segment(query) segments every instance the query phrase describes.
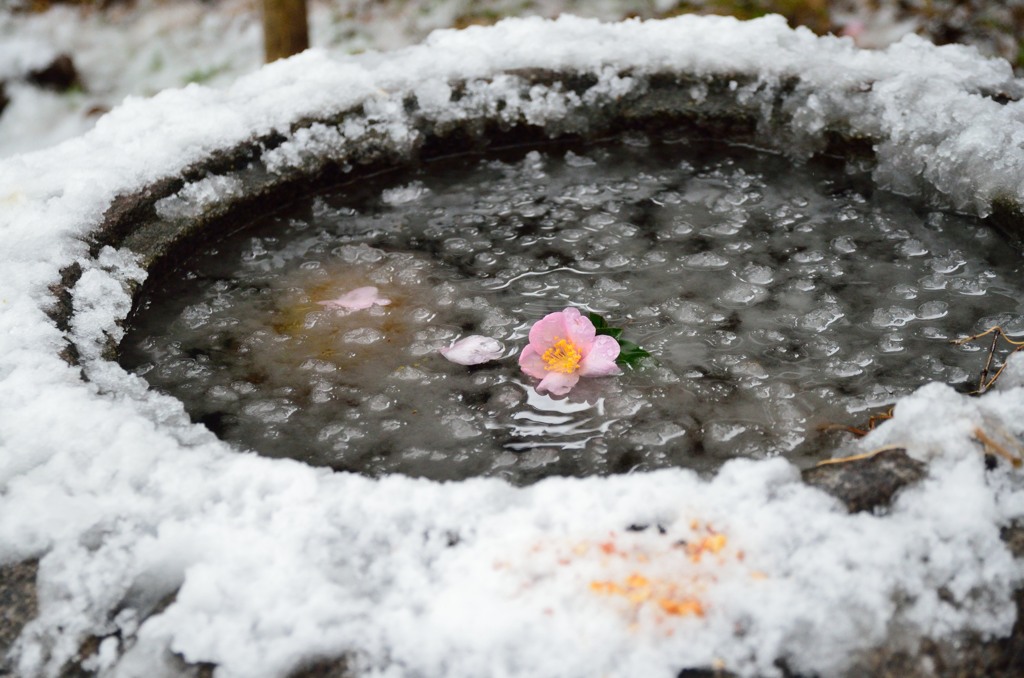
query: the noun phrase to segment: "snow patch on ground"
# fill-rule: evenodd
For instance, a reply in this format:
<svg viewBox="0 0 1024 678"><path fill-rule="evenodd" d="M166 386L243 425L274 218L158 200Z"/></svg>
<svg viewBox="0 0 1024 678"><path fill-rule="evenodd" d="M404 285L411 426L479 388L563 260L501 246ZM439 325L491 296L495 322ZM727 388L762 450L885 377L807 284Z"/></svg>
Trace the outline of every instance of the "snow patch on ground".
<svg viewBox="0 0 1024 678"><path fill-rule="evenodd" d="M858 52L851 42L788 29L777 17L745 24L714 18L608 25L567 17L555 22L507 21L494 28L435 33L423 46L353 61L315 51L268 66L222 90L193 86L123 103L86 134L49 150L0 162L0 543L0 563L39 556L40 615L24 631L12 657L22 675L53 675L89 634L108 637L90 662L110 675L148 674L175 652L190 662L214 662L223 676L281 676L310 659L351 653L367 675L670 675L687 666L720 666L743 675L775 675L780 657L795 671L835 675L859 652L883 641L896 644L968 631L1005 636L1015 619L1011 593L1024 574L999 537L1001 527L1024 515L1023 483L1005 463L988 472L973 436L978 428L1017 439L1024 433L1024 392L1017 386L970 399L936 383L899 402L893 419L864 440L865 448L898 443L929 464L929 477L901 495L887 515L847 514L834 499L801 483L796 469L782 460L731 462L709 482L683 470L607 478L551 479L521 490L490 479L444 485L396 476L377 481L234 450L188 420L180 405L101 357L128 310L128 289L144 276L131 253L106 249L91 259L85 241L112 200L208 156L305 118L325 118L361 105L385 141L400 149L410 142L401 103L408 92L440 116L470 115L468 107L445 108L447 82L476 82L465 107L513 102L509 120L557 121L580 104L573 93L541 88L523 99L509 69L542 68L597 74L596 102L622 97L651 72L752 75L770 89L795 74L804 93L791 131L807 140L838 124L879 140L880 178L898 187L905 176L923 176L954 203L985 212L996 195L1024 200L1021 104L998 104L977 92L1017 86L1005 62L980 59L974 51L906 40L885 53ZM366 123L319 125L291 136L271 165L282 173L367 135ZM65 338L47 313L61 268L76 262L85 270L75 289L71 334L83 351L84 380L57 356ZM164 209L187 208L237 189L230 183L201 180L184 188Z"/></svg>

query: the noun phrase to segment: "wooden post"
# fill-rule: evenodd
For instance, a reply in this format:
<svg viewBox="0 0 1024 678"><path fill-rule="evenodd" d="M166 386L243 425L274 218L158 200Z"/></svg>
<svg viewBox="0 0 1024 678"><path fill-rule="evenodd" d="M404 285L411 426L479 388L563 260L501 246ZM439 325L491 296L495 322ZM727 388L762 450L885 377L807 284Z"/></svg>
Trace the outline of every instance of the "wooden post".
<svg viewBox="0 0 1024 678"><path fill-rule="evenodd" d="M265 59L267 63L299 53L309 47L307 12L306 0L263 0L263 16Z"/></svg>

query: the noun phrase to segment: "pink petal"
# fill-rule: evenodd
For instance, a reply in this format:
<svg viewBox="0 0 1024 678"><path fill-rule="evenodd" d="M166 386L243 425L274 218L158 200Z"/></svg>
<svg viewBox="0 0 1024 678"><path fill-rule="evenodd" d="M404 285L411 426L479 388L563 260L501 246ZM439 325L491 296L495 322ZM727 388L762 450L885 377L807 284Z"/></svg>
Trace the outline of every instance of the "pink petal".
<svg viewBox="0 0 1024 678"><path fill-rule="evenodd" d="M596 337L589 351L580 362L579 375L587 377L594 377L621 374L621 369L614 363L620 352L620 347L617 341L610 336L602 335Z"/></svg>
<svg viewBox="0 0 1024 678"><path fill-rule="evenodd" d="M555 312L545 316L531 327L529 334L529 343L537 353L541 354L556 343L557 339L568 339L568 332L564 320L564 312Z"/></svg>
<svg viewBox="0 0 1024 678"><path fill-rule="evenodd" d="M548 373L546 369L546 365L541 356L537 352L532 345L527 345L520 354L519 359L519 364L523 372L530 376L538 379L542 379L546 377Z"/></svg>
<svg viewBox="0 0 1024 678"><path fill-rule="evenodd" d="M540 393L549 392L553 395L559 396L567 394L579 380L579 373L568 374L557 372L548 372L535 389Z"/></svg>
<svg viewBox="0 0 1024 678"><path fill-rule="evenodd" d="M533 325L529 334L530 343L537 352L541 354L556 343L559 339L567 340L574 344L584 355L588 350L596 334L593 323L575 308L568 307L562 311L549 314Z"/></svg>
<svg viewBox="0 0 1024 678"><path fill-rule="evenodd" d="M451 362L463 365L474 365L489 362L500 358L504 352L504 347L502 343L493 338L477 335L472 335L456 341L449 347L440 349L440 353Z"/></svg>
<svg viewBox="0 0 1024 678"><path fill-rule="evenodd" d="M589 352L596 336L596 330L593 324L588 318L584 316L576 309L570 307L563 310L563 321L570 341L575 344L582 354L585 355Z"/></svg>
<svg viewBox="0 0 1024 678"><path fill-rule="evenodd" d="M389 305L392 301L386 298L380 297L378 288L373 286L367 286L354 289L341 296L336 299L317 302L319 304L332 309L347 310L360 310L369 308L375 305Z"/></svg>

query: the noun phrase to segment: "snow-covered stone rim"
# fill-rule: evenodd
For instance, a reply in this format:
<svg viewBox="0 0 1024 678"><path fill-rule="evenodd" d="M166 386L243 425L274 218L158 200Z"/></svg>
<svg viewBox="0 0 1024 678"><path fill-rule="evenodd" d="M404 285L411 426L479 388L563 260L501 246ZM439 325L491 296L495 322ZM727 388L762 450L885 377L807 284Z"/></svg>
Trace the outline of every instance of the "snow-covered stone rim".
<svg viewBox="0 0 1024 678"><path fill-rule="evenodd" d="M214 662L226 676L283 675L316 658L349 655L367 674L524 675L672 675L682 667L719 667L748 675L778 672L777 659L797 671L833 674L856 665L870 648L966 634L1007 635L1015 615L1010 595L1023 575L999 534L1024 512L1019 480L1003 467L987 473L974 440L979 428L1015 441L1024 425L1020 370L1007 373L1002 391L971 400L935 384L900 402L894 419L870 436L864 446L899 444L928 466L928 477L900 494L886 515L850 514L781 461L731 463L709 482L681 470L614 478L554 479L520 490L490 479L445 485L396 477L376 481L239 453L189 421L179 402L151 391L109 359L138 284L174 243L225 223L226 214L262 207L311 180L335 180L353 165L382 166L502 138L598 133L613 128L681 123L739 133L746 139L802 157L835 143L872 146L878 183L985 215L1024 203L1024 114L1009 66L957 47L939 49L910 38L882 53L857 51L850 42L788 29L778 17L745 24L715 17L604 24L567 17L557 21L517 20L489 28L435 34L424 46L351 60L314 52L274 64L222 91L193 87L126 102L80 139L0 165L0 375L0 564L39 557L39 616L25 628L10 657L23 675L55 673L88 635L103 639L85 665L110 675L137 675L171 663L168 650L191 662ZM672 546L724 534L730 545L716 561ZM702 581L698 602L676 599L680 572Z"/></svg>

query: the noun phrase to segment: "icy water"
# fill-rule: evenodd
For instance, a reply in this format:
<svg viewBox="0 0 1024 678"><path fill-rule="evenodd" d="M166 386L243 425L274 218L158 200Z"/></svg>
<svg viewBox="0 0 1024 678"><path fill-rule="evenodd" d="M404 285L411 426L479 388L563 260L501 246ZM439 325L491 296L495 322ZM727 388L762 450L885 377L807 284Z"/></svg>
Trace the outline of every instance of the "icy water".
<svg viewBox="0 0 1024 678"><path fill-rule="evenodd" d="M397 472L440 480L491 474L524 484L551 475L611 474L681 465L709 473L730 458L782 455L807 464L844 434L820 430L827 424L856 425L927 381L944 381L967 390L976 380L985 356L981 347L954 347L948 340L999 323L1012 332L1024 332L1020 254L977 220L926 209L907 199L874 190L864 176L839 163L796 166L779 157L735 146L681 141L669 143L633 136L591 146L505 153L502 157L448 159L304 198L219 243L178 273L152 285L122 345L122 364L183 401L191 415L226 440L259 453L373 475ZM567 306L600 313L655 356L620 376L581 380L565 399L541 395L515 362L533 322ZM437 350L470 333L497 338L507 347L503 360L468 368L446 361ZM347 312L316 303L371 285L391 303Z"/></svg>

